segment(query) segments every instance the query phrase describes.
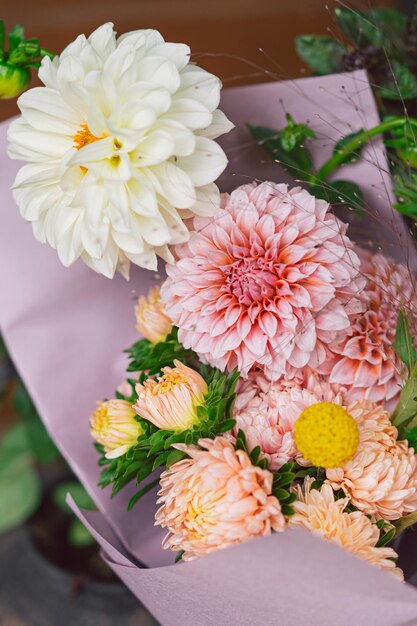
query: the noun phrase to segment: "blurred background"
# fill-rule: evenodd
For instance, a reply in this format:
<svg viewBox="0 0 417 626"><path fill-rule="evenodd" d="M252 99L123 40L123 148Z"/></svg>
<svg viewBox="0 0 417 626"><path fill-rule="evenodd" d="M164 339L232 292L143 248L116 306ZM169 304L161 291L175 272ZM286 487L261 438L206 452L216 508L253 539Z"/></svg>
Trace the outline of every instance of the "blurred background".
<svg viewBox="0 0 417 626"><path fill-rule="evenodd" d="M220 76L226 86L269 80L270 72L281 78L298 77L304 69L294 50L294 36L303 33L325 34L337 30L334 23L333 12L335 6L345 4L334 0L240 0L101 0L74 0L69 1L43 0L19 0L1 0L1 17L9 28L17 22L24 23L28 37L38 37L43 47L57 53L80 33L88 34L99 25L111 20L119 33L140 28L155 28L161 31L166 40L188 43L202 66ZM349 0L348 5L362 10L377 5L411 9L415 3L404 0L381 0L375 3L368 0ZM0 119L4 119L16 112L16 104L0 102Z"/></svg>

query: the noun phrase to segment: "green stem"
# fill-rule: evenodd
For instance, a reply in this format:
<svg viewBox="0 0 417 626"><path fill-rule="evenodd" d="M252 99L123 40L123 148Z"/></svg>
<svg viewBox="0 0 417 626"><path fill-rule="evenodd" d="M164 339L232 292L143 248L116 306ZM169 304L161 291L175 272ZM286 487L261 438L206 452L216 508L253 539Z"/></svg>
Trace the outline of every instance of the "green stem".
<svg viewBox="0 0 417 626"><path fill-rule="evenodd" d="M409 125L417 130L417 120L405 117L397 117L381 123L369 130L364 130L358 134L339 151L335 154L326 162L322 166L317 173L317 178L321 181L325 181L331 173L343 163L349 155L356 152L370 139L391 130Z"/></svg>

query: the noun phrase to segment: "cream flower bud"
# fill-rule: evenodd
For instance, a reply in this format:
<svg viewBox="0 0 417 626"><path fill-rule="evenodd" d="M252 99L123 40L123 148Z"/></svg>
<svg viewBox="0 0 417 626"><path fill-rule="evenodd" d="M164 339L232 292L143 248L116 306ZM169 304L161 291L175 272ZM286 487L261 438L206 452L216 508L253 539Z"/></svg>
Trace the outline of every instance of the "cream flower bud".
<svg viewBox="0 0 417 626"><path fill-rule="evenodd" d="M103 402L99 402L97 408L91 416L90 421L91 428L90 431L93 438L105 448L107 458L116 458L127 452L131 447L135 445L138 438L143 432L142 428L136 418L136 415L130 403L124 400L114 399Z"/></svg>
<svg viewBox="0 0 417 626"><path fill-rule="evenodd" d="M155 286L149 290L148 296L140 296L137 304L135 308L136 322L136 328L144 337L154 344L163 341L170 332L172 328L172 323L165 310L165 308L160 299L160 286Z"/></svg>
<svg viewBox="0 0 417 626"><path fill-rule="evenodd" d="M206 383L199 373L178 361L174 361L175 368L167 367L163 368L163 376L156 379L148 378L143 385L139 383L136 387L138 398L136 403L133 407L137 414L161 429L177 432L183 432L198 422L197 407L203 404L208 388Z"/></svg>

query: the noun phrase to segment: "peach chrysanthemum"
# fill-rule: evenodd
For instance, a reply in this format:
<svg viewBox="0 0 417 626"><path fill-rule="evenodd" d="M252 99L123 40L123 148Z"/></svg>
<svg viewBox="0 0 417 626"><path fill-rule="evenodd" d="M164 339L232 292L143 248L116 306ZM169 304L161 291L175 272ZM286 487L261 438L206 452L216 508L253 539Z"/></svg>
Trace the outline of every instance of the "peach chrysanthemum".
<svg viewBox="0 0 417 626"><path fill-rule="evenodd" d="M174 360L175 368L167 367L162 368L163 375L156 380L150 377L143 384L137 383L136 390L138 397L133 409L139 416L155 425L160 429L177 432L182 432L199 422L197 408L203 404L208 390L207 384L200 374L179 361Z"/></svg>
<svg viewBox="0 0 417 626"><path fill-rule="evenodd" d="M165 339L172 329L172 324L160 299L160 286L153 286L150 290L147 296L140 296L135 307L136 323L137 330L147 339L154 344L165 340Z"/></svg>
<svg viewBox="0 0 417 626"><path fill-rule="evenodd" d="M141 426L137 421L135 413L130 403L127 401L119 399L113 399L103 402L98 402L97 407L90 417L90 432L92 436L97 442L103 446L107 458L116 458L123 455L132 447L136 444L138 437L144 432Z"/></svg>
<svg viewBox="0 0 417 626"><path fill-rule="evenodd" d="M417 300L414 283L406 267L391 260L380 254L373 255L360 250L361 270L367 279L367 284L360 296L366 306L365 312L361 315L352 318L352 329L344 339L331 345L332 361L329 380L334 383L342 383L348 387L348 397L351 402L364 398L383 404L390 412L395 408L401 388L407 375L407 370L395 352L394 346L398 314L401 309L406 312L413 336L417 334Z"/></svg>
<svg viewBox="0 0 417 626"><path fill-rule="evenodd" d="M389 414L376 405L366 401L358 401L346 409L358 422L360 441L356 455L342 467L326 470L327 480L334 490L342 489L356 507L368 515L388 521L395 520L417 509L417 458L413 449L408 447L407 441L396 441L397 432L389 420Z"/></svg>
<svg viewBox="0 0 417 626"><path fill-rule="evenodd" d="M359 310L361 303L355 296L365 283L359 273L359 259L346 235L347 226L330 213L328 203L314 197L300 187L288 189L287 185L265 182L258 185L254 183L239 187L231 195L223 194L222 205L213 219L195 218L188 243L176 247L177 261L167 267L168 278L160 292L169 316L179 328L179 339L183 345L196 351L201 359L223 370L237 367L244 377L256 363L262 366L269 379L275 380L307 365L317 368L326 358L325 346L330 342L341 341L351 328L348 313Z"/></svg>
<svg viewBox="0 0 417 626"><path fill-rule="evenodd" d="M249 379L239 381L233 416L236 421L236 426L232 434L236 435L239 428L245 432L249 449L259 446L261 450L261 456L267 459L271 470L277 470L284 464L297 456L297 451L294 441L294 426L297 419L304 410L311 405L326 401L341 405L343 398L343 389L336 385L332 386L312 374L308 375L305 384L298 384L295 380L282 379L271 384L262 373L254 372L249 374Z"/></svg>
<svg viewBox="0 0 417 626"><path fill-rule="evenodd" d="M397 568L394 561L398 556L391 547L376 547L380 534L378 527L360 511L349 512L344 511L349 503L348 497L335 500L334 493L330 485L324 484L320 490L311 488L313 479L306 477L303 486L297 485L294 489L298 499L292 505L295 512L288 520L288 527L302 527L348 550L356 555L385 570L390 572L402 581L403 575L401 569Z"/></svg>
<svg viewBox="0 0 417 626"><path fill-rule="evenodd" d="M198 447L179 444L175 447L186 452L191 458L177 462L161 475L158 504L163 504L156 514L156 524L168 529L168 533L163 542L163 548L175 551L184 550L183 559L188 561L241 542L256 536L268 535L273 531L284 531L285 521L279 501L271 495L273 476L269 471L253 465L245 452L241 450L236 451L231 443L221 436L214 439L200 439Z"/></svg>

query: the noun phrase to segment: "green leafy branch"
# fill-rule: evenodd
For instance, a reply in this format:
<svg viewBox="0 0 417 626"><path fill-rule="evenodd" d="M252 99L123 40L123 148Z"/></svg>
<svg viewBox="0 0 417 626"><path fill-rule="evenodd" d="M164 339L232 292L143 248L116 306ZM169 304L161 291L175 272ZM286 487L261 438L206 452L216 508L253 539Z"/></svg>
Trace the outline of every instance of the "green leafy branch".
<svg viewBox="0 0 417 626"><path fill-rule="evenodd" d="M376 95L386 100L397 101L413 99L417 97L417 79L415 74L416 54L416 30L415 17L410 19L403 13L395 9L382 7L360 12L352 8L339 7L335 8L335 19L348 44L329 36L309 34L296 37L295 44L296 50L301 59L318 75L323 75L364 68L370 73Z"/></svg>
<svg viewBox="0 0 417 626"><path fill-rule="evenodd" d="M248 125L250 132L259 145L294 178L306 182L311 192L333 204L347 203L359 212L363 210L364 199L361 190L357 184L351 181L343 180L332 180L330 183L327 179L334 169L333 160L339 164L356 161L360 156L363 139L356 140L358 133L343 138L335 145L332 158L327 170L322 168L316 172L307 142L316 138L312 129L304 124L296 124L291 116L287 113L287 126L280 130L276 130L260 126Z"/></svg>
<svg viewBox="0 0 417 626"><path fill-rule="evenodd" d="M228 375L223 374L218 370L211 368L208 372L208 391L203 405L197 407L198 423L194 424L191 428L179 433L159 429L147 421L138 416L138 420L143 428L143 433L138 439L137 444L124 455L111 461L105 457L103 448L99 444L95 445L101 456L99 464L104 467L100 478L99 485L104 488L112 483L112 497L116 494L131 481L136 481L136 485L141 485L157 468L166 468L185 457L185 453L172 447L176 444L182 443L188 446L197 444L200 438L213 438L230 430L235 426L235 421L232 417L232 408L235 397L235 387L240 374L235 370ZM143 487L134 495L129 504L129 511L138 500L158 483L158 478Z"/></svg>
<svg viewBox="0 0 417 626"><path fill-rule="evenodd" d="M197 355L191 350L187 350L178 342L178 329L175 326L164 341L154 344L146 339L141 339L125 351L127 353L129 361L128 372L141 372L141 376L138 382L143 382L147 377L162 374L162 368L169 366L173 367L175 359L191 367L196 367L199 363Z"/></svg>
<svg viewBox="0 0 417 626"><path fill-rule="evenodd" d="M25 39L24 29L22 25L18 24L11 29L7 37L4 21L0 19L0 98L13 98L17 96L29 85L31 77L31 68L38 69L44 57L54 58L54 54L40 46L38 39L34 38L29 39Z"/></svg>

